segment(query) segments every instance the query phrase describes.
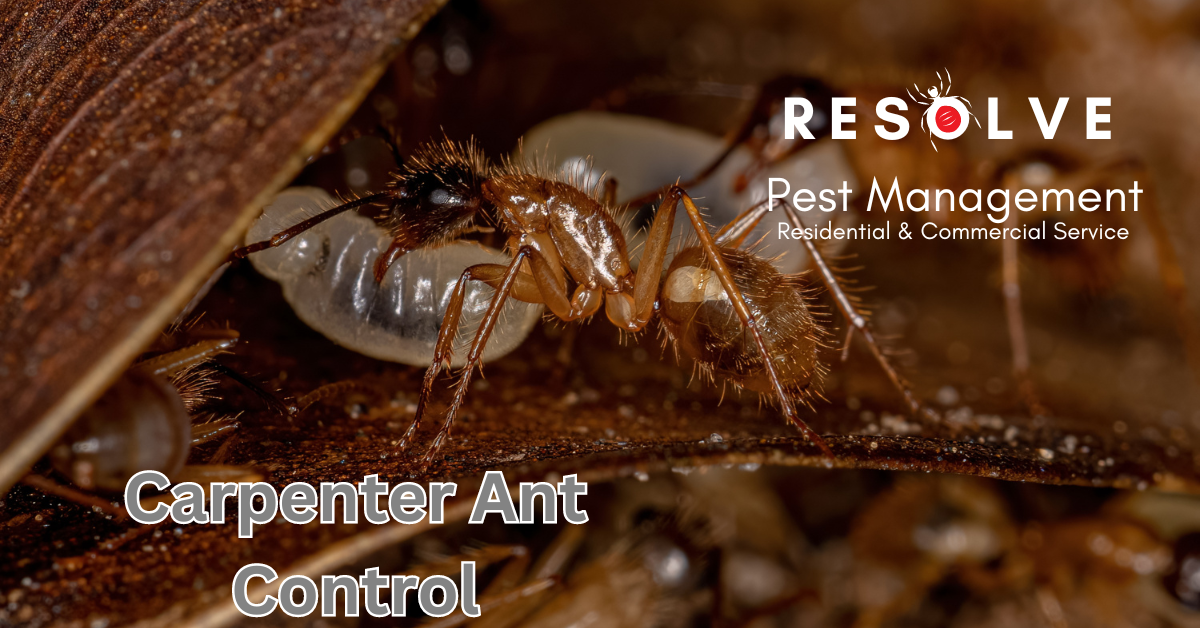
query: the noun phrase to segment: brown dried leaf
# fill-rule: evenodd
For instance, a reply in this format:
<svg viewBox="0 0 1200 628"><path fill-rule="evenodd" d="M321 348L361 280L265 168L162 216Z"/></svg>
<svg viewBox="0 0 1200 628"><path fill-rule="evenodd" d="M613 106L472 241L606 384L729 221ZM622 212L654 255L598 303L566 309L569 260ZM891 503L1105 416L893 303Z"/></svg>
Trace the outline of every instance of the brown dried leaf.
<svg viewBox="0 0 1200 628"><path fill-rule="evenodd" d="M1011 387L942 407L944 421L920 425L901 415L900 404L872 362L859 350L848 363L833 365L835 380L809 419L839 453L838 467L964 473L1018 481L1196 491L1199 480L1192 427L1162 411L1187 407L1186 372L1173 330L1153 321L1112 339L1082 330L1080 306L1034 277L1030 287L1031 318L1038 333L1055 340L1057 357L1077 371L1043 390L1054 418L1030 419ZM462 479L464 495L484 469L502 468L516 481L577 472L590 481L663 469L686 473L702 465L765 464L824 466L825 462L770 408L751 396L722 398L720 389L689 382L688 366L675 367L650 336L622 347L610 327L599 321L584 330L568 369L555 363L558 339L540 331L517 352L486 367L487 386L475 385L444 454L427 475ZM0 588L32 624L105 618L113 625L145 620L151 625L226 625L239 617L230 609L228 584L237 569L250 561L266 562L278 569L326 573L362 554L362 544L400 542L407 534L368 526L264 526L251 541L238 540L233 526L147 527L117 525L21 488L6 501L10 518L0 549ZM394 443L407 426L422 370L378 362L336 347L296 320L274 286L243 266L221 283L200 309L213 318L230 321L246 340L235 365L295 398L329 382L356 378L384 389L384 398L353 396L319 405L292 419L248 411L228 462L257 466L279 487L294 481L358 480L372 472L391 482L409 477L431 434L426 432L414 452L397 452ZM880 327L907 307L909 323L889 331L922 359L905 369L927 400L945 386L988 391L991 380L1005 380L1011 367L991 252L978 246L921 247L892 242L859 249L865 269L855 277L879 290L868 295ZM448 102L425 103L441 125L451 111L460 111L460 128L521 92L549 111L562 104L545 100L568 91L548 73L520 65L522 57L479 54L480 62L546 85L544 90L494 90L493 101L444 89ZM1162 363L1149 370L1130 362L1136 345L1151 346ZM521 131L494 125L469 132L494 134L503 147ZM562 62L563 76L597 79L574 62ZM512 24L533 24L550 14L522 11ZM579 46L589 59L609 60L590 46ZM211 446L195 453L197 462L212 454Z"/></svg>
<svg viewBox="0 0 1200 628"><path fill-rule="evenodd" d="M7 3L0 18L0 291L0 434L0 493L4 492L73 418L173 316L234 243L266 196L286 183L353 110L400 46L440 4L435 0L411 0L243 2L239 0L64 2L32 0Z"/></svg>

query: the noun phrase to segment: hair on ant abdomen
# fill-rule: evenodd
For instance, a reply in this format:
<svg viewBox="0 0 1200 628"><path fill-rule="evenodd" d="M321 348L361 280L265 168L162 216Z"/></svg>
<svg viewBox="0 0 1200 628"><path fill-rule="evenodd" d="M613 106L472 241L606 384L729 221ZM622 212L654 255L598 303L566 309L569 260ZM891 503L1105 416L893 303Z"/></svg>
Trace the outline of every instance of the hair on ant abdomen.
<svg viewBox="0 0 1200 628"><path fill-rule="evenodd" d="M714 272L709 267L700 248L692 247L683 250L672 259L660 295L658 311L667 338L694 358L701 373L710 379L721 378L737 386L761 393L772 393L772 383L766 378L761 356L753 348ZM760 319L772 322L762 330L768 344L776 350L773 359L782 384L790 395L807 402L818 393L826 369L817 356L827 334L810 310L805 294L807 282L801 274L782 274L768 261L750 252L723 246L721 255L751 310Z"/></svg>
<svg viewBox="0 0 1200 628"><path fill-rule="evenodd" d="M822 371L816 352L821 333L793 279L782 278L764 261L739 246L772 206L757 204L713 235L687 191L677 185L666 190L651 223L638 270L632 269L623 232L615 219L615 187L584 189L578 181L563 180L533 165L512 161L490 166L474 145L445 141L419 148L383 192L352 200L233 253L234 259L281 244L322 221L346 211L357 210L372 217L393 240L375 264L375 278L382 278L397 259L412 250L450 243L477 226L491 225L507 240L508 264L480 263L466 268L452 291L422 388L414 421L399 443L406 448L425 416L437 377L450 364L468 282L482 282L496 289L475 334L448 410L423 464L427 465L445 440L507 299L545 305L556 318L566 321L590 318L603 307L609 321L624 332L640 332L658 312L663 315L669 338L704 367L742 386L773 394L789 420L830 459L833 451L797 414L794 398L805 396ZM860 331L915 412L918 404L878 350L862 316L856 312L827 265L818 259L821 278L856 331ZM670 267L666 285L661 278L677 209L681 204L698 242ZM696 310L705 320L674 318L697 289L702 297ZM809 253L819 258L815 246L808 242ZM795 224L800 218L789 211L788 219ZM683 267L687 259L704 265Z"/></svg>

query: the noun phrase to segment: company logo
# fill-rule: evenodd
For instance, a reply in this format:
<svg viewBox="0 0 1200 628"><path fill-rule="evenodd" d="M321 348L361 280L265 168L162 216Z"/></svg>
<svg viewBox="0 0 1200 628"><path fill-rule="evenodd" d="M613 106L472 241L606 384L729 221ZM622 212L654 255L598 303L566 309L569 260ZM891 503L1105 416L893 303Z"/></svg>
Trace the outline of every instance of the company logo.
<svg viewBox="0 0 1200 628"><path fill-rule="evenodd" d="M911 101L926 108L920 118L920 128L928 134L935 152L938 148L933 138L952 140L964 134L973 118L978 128L983 129L981 122L972 111L972 104L965 98L950 94L952 86L948 69L944 69L946 75L944 85L941 73L936 73L939 83L923 91L914 83L918 96L905 89ZM791 140L801 137L808 140L818 139L807 126L812 125L820 131L827 125L829 137L834 140L852 140L857 138L855 109L858 105L856 97L831 97L828 118L819 114L812 102L803 97L785 97L783 103L784 125L784 139ZM911 129L909 119L902 113L909 110L910 103L897 95L879 99L875 104L875 113L883 124L872 125L875 134L882 139L892 141L904 139ZM1043 105L1041 98L1029 95L1027 101L1044 140L1054 140L1070 98L1059 96L1051 111ZM1085 136L1089 140L1111 140L1111 130L1100 127L1112 122L1106 110L1112 105L1110 97L1086 97ZM987 140L1013 140L1013 131L1001 127L998 97L986 97Z"/></svg>
<svg viewBox="0 0 1200 628"><path fill-rule="evenodd" d="M921 96L914 96L911 91L907 93L913 102L926 107L926 110L921 119L921 128L929 134L931 143L937 152L937 146L933 140L934 136L944 140L952 140L962 135L968 127L971 119L975 120L977 127L982 128L978 120L971 111L971 104L966 98L949 94L952 84L949 70L945 69L947 75L945 86L940 73L937 73L939 85L929 87L925 96L914 82L914 87Z"/></svg>

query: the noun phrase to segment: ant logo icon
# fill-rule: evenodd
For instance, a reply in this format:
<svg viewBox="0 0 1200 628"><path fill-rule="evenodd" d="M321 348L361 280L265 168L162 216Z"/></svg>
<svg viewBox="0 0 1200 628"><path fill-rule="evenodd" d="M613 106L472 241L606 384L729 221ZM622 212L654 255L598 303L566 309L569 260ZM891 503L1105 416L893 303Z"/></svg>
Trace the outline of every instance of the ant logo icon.
<svg viewBox="0 0 1200 628"><path fill-rule="evenodd" d="M950 96L949 92L952 82L947 68L946 86L942 87L942 76L938 73L939 85L930 87L927 91L928 97L923 94L919 97L908 92L910 97L915 103L925 106L926 110L921 120L921 128L930 134L933 147L937 151L936 143L933 142L933 136L946 140L954 139L962 135L969 125L970 119L974 118L977 125L981 128L979 121L970 110L971 103L961 96ZM914 84L914 88L921 94L921 89Z"/></svg>

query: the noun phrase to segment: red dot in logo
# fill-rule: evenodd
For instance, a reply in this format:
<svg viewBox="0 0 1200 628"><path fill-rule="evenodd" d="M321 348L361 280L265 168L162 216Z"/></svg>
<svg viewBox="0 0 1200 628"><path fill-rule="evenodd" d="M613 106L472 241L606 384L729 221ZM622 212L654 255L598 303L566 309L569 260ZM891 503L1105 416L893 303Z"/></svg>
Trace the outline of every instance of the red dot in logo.
<svg viewBox="0 0 1200 628"><path fill-rule="evenodd" d="M950 133L958 129L961 122L961 117L957 109L951 106L946 105L940 107L936 113L935 118L938 129L944 133Z"/></svg>

